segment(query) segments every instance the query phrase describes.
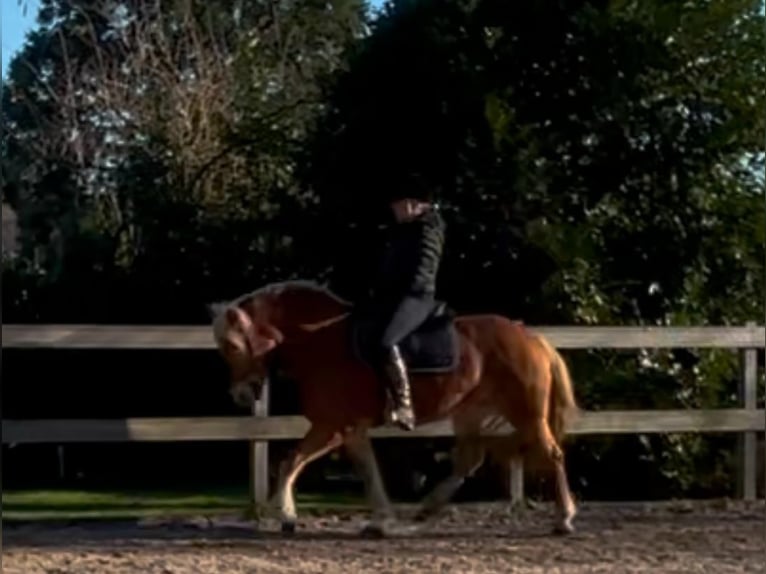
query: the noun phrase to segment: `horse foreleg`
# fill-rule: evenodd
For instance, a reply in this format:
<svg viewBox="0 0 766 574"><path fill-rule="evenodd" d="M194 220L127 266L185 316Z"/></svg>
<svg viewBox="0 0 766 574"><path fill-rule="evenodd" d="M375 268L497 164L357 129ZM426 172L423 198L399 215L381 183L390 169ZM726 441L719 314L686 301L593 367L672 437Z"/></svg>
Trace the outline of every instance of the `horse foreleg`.
<svg viewBox="0 0 766 574"><path fill-rule="evenodd" d="M296 514L293 490L294 484L301 472L307 464L340 446L343 442L343 437L337 430L312 426L298 445L280 465L278 481L275 497L276 503L280 510L282 525L282 532L291 533L295 531Z"/></svg>
<svg viewBox="0 0 766 574"><path fill-rule="evenodd" d="M372 518L370 522L363 530L363 534L374 536L384 536L386 522L393 518L393 511L382 480L374 450L370 441L366 428L359 428L347 433L345 443L349 456L355 464L357 471L364 481L368 502L372 510Z"/></svg>
<svg viewBox="0 0 766 574"><path fill-rule="evenodd" d="M482 465L485 455L485 447L480 436L457 436L453 459L453 472L435 487L425 498L419 511L415 517L415 521L425 521L433 517L441 511L462 485L466 478L470 477Z"/></svg>

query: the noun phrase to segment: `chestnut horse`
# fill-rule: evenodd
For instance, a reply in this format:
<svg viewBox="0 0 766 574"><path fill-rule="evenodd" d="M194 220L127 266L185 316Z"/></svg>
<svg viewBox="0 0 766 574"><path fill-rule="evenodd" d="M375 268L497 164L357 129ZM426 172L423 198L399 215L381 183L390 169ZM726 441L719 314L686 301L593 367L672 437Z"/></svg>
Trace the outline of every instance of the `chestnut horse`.
<svg viewBox="0 0 766 574"><path fill-rule="evenodd" d="M250 405L259 395L268 371L267 357L276 356L281 370L299 385L303 413L311 427L293 452L280 465L275 501L281 512L282 530L294 532L296 516L292 485L307 464L343 445L361 473L373 512L369 531L382 535L385 521L393 516L368 435L369 429L383 423L385 396L373 370L355 354L350 343L353 306L318 284L302 280L269 285L235 300L210 306L216 345L230 368L232 396L239 405ZM521 324L497 315L456 316L454 322L459 342L459 358L453 371L411 376L413 405L418 425L451 418L457 439L452 474L435 488L425 500L417 519L426 520L443 507L462 484L482 463L488 450L495 455L520 458L535 451L555 477L557 518L555 532L570 533L576 509L568 485L561 442L577 408L567 367L559 353L540 334L533 334ZM498 425L508 426L508 422L516 432L498 435Z"/></svg>

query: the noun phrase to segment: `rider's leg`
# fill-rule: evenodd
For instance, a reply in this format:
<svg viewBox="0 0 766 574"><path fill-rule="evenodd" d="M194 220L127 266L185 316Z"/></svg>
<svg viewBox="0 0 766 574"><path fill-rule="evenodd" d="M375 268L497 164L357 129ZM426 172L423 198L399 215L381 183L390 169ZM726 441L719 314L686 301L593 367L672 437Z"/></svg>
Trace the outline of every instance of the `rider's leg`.
<svg viewBox="0 0 766 574"><path fill-rule="evenodd" d="M422 324L433 309L433 300L426 298L406 297L398 305L384 330L380 340L380 349L382 368L382 372L388 385L389 395L393 402L393 409L388 410L389 422L395 423L407 430L412 430L416 424L411 399L410 383L406 366L399 348L399 343L410 333Z"/></svg>

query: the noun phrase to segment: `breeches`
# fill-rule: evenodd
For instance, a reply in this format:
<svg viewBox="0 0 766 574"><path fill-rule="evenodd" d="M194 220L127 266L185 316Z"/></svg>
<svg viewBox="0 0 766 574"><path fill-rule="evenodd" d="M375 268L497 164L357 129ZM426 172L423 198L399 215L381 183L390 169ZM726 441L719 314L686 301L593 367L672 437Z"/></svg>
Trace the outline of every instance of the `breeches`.
<svg viewBox="0 0 766 574"><path fill-rule="evenodd" d="M406 296L392 309L387 322L383 321L382 326L382 332L379 340L381 352L385 352L398 343L425 321L434 308L434 299L430 297L422 297Z"/></svg>

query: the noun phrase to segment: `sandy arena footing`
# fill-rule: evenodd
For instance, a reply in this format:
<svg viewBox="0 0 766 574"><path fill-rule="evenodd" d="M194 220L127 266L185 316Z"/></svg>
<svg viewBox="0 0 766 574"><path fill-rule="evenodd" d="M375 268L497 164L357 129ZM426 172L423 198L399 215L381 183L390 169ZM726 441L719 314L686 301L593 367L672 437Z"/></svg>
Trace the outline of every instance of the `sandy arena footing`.
<svg viewBox="0 0 766 574"><path fill-rule="evenodd" d="M512 515L504 504L454 504L430 525L415 528L404 509L387 538L376 541L359 537L366 515L355 513L300 517L297 532L291 537L283 536L276 521L266 520L257 525L228 517L122 523L42 524L3 524L3 573L8 574L210 574L223 573L336 574L429 573L482 574L687 573L724 574L766 572L766 505L762 502L715 501L709 502L640 503L581 503L575 534L562 538L551 534L552 510L549 505Z"/></svg>

